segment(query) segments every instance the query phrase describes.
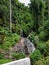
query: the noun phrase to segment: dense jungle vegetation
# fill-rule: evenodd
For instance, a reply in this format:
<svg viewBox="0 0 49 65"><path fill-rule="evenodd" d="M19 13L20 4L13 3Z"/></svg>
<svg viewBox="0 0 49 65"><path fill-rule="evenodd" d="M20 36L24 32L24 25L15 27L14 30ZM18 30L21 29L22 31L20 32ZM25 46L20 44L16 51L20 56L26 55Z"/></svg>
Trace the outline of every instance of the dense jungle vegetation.
<svg viewBox="0 0 49 65"><path fill-rule="evenodd" d="M9 49L15 45L20 39L21 38L20 33L22 29L23 33L23 37L28 37L29 40L33 43L34 43L34 44L36 48L36 49L33 53L32 52L29 56L31 60L31 64L34 65L49 65L49 0L30 0L30 2L29 7L24 5L24 4L21 3L17 0L12 0L11 4L12 2L12 32L10 32L10 8L9 4L10 6L10 1L8 0L0 0L0 64L12 61L13 60L9 58L5 58L5 53L7 52L8 54ZM14 53L12 54L13 58L17 60L25 57L26 55L23 53Z"/></svg>

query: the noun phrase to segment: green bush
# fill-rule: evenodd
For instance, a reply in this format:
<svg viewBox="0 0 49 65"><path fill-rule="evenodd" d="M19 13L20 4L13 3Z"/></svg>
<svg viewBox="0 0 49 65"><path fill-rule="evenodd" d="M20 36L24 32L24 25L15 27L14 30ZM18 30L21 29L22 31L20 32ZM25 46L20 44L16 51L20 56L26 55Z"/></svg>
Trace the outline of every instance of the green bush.
<svg viewBox="0 0 49 65"><path fill-rule="evenodd" d="M3 47L1 48L6 50L10 48L8 47L11 47L15 45L20 39L20 36L15 33L13 34L9 34L5 36L4 40L4 44L0 46Z"/></svg>
<svg viewBox="0 0 49 65"><path fill-rule="evenodd" d="M34 65L49 65L49 56L47 57L46 57L40 60L36 61Z"/></svg>
<svg viewBox="0 0 49 65"><path fill-rule="evenodd" d="M39 40L42 41L46 41L47 33L46 35L45 31L41 31L39 35L37 36L39 36Z"/></svg>
<svg viewBox="0 0 49 65"><path fill-rule="evenodd" d="M42 62L45 60L40 60L36 61L34 65L46 65Z"/></svg>
<svg viewBox="0 0 49 65"><path fill-rule="evenodd" d="M20 35L21 27L19 24L16 24L16 33Z"/></svg>
<svg viewBox="0 0 49 65"><path fill-rule="evenodd" d="M4 58L4 54L0 53L0 59L3 59Z"/></svg>
<svg viewBox="0 0 49 65"><path fill-rule="evenodd" d="M21 28L23 31L23 35L26 37L29 35L32 30L33 26L33 21L32 20L30 21L26 21L21 23ZM29 19L28 16L27 18Z"/></svg>
<svg viewBox="0 0 49 65"><path fill-rule="evenodd" d="M28 37L31 42L34 43L35 47L36 47L36 46L39 42L38 34L37 36L35 32L33 32L31 33L30 34Z"/></svg>
<svg viewBox="0 0 49 65"><path fill-rule="evenodd" d="M7 63L13 61L10 59L0 59L0 64L2 64Z"/></svg>
<svg viewBox="0 0 49 65"><path fill-rule="evenodd" d="M39 50L35 50L34 52L30 54L31 63L33 64L34 63L39 60L43 57L40 52Z"/></svg>
<svg viewBox="0 0 49 65"><path fill-rule="evenodd" d="M44 55L46 50L46 46L45 42L39 42L37 45L37 50L38 48L43 55Z"/></svg>
<svg viewBox="0 0 49 65"><path fill-rule="evenodd" d="M23 53L16 53L16 52L12 54L12 57L17 60L24 58L25 58L25 54Z"/></svg>
<svg viewBox="0 0 49 65"><path fill-rule="evenodd" d="M49 39L46 43L46 53L45 51L47 57L48 55L49 57Z"/></svg>
<svg viewBox="0 0 49 65"><path fill-rule="evenodd" d="M49 40L46 42L39 42L37 45L37 49L41 50L40 51L43 55L44 56L48 56L49 54Z"/></svg>
<svg viewBox="0 0 49 65"><path fill-rule="evenodd" d="M34 39L36 34L34 33L36 32L34 32L30 33L30 35L28 37L31 42L35 42L35 40Z"/></svg>
<svg viewBox="0 0 49 65"><path fill-rule="evenodd" d="M45 65L49 65L49 56L46 57L44 63L45 61Z"/></svg>

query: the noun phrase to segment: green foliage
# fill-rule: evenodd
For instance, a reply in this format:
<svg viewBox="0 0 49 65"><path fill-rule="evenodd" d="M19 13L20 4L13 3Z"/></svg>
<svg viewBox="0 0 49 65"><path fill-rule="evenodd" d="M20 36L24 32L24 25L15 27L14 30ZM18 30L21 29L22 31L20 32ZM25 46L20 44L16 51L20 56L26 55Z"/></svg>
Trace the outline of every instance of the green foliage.
<svg viewBox="0 0 49 65"><path fill-rule="evenodd" d="M47 34L43 31L41 31L39 35L39 39L43 41L47 40L46 39Z"/></svg>
<svg viewBox="0 0 49 65"><path fill-rule="evenodd" d="M32 54L31 52L30 58L32 63L34 63L42 58L42 56L39 50L35 50Z"/></svg>
<svg viewBox="0 0 49 65"><path fill-rule="evenodd" d="M34 38L35 38L36 33L34 32L30 33L30 35L28 37L30 41L35 42Z"/></svg>
<svg viewBox="0 0 49 65"><path fill-rule="evenodd" d="M37 48L40 50L44 50L42 49L46 48L46 44L44 42L40 42L37 44Z"/></svg>
<svg viewBox="0 0 49 65"><path fill-rule="evenodd" d="M20 36L15 33L13 34L9 34L5 36L4 40L4 44L0 46L1 47L3 47L1 48L7 50L5 49L9 49L9 47L11 47L15 45L20 39Z"/></svg>
<svg viewBox="0 0 49 65"><path fill-rule="evenodd" d="M40 25L42 25L44 19L44 15L43 12L45 8L44 7L45 4L44 4L43 0L37 0L39 1L35 0L29 0L31 1L30 8L31 13L34 21L34 28L37 33L38 31L38 29Z"/></svg>
<svg viewBox="0 0 49 65"><path fill-rule="evenodd" d="M37 45L37 49L39 49L42 55L43 54L45 57L46 53L46 49L47 51L45 42L39 42Z"/></svg>
<svg viewBox="0 0 49 65"><path fill-rule="evenodd" d="M3 53L0 53L0 60L3 59L4 56Z"/></svg>
<svg viewBox="0 0 49 65"><path fill-rule="evenodd" d="M13 61L10 59L0 59L0 64L2 64L7 63Z"/></svg>
<svg viewBox="0 0 49 65"><path fill-rule="evenodd" d="M12 53L12 57L17 60L24 58L25 58L25 54L23 53Z"/></svg>
<svg viewBox="0 0 49 65"><path fill-rule="evenodd" d="M49 56L49 39L46 43L46 55Z"/></svg>
<svg viewBox="0 0 49 65"><path fill-rule="evenodd" d="M49 57L48 55L45 59L45 65L49 65Z"/></svg>
<svg viewBox="0 0 49 65"><path fill-rule="evenodd" d="M49 40L46 42L39 42L37 45L37 49L39 49L41 53L41 55L42 53L44 57L48 56L49 54Z"/></svg>
<svg viewBox="0 0 49 65"><path fill-rule="evenodd" d="M49 30L49 21L47 20L48 21L44 21L43 25L39 27L38 32L39 30L39 39L42 41L47 41L49 38L49 32L48 34Z"/></svg>
<svg viewBox="0 0 49 65"><path fill-rule="evenodd" d="M48 58L44 58L45 59L39 60L42 58L42 54L44 57L47 56L49 56L49 2L48 0L37 0L39 1L35 0L30 0L30 4L29 7L24 5L24 4L21 3L17 0L11 0L12 10L12 32L11 34L9 29L10 25L10 16L9 18L10 14L10 9L9 11L10 7L9 4L10 6L10 1L8 0L0 0L0 48L4 50L8 50L9 48L14 46L20 39L20 34L22 29L23 32L22 33L24 37L28 37L30 41L34 43L35 47L39 50L36 50L32 53L30 54L31 62L34 63L36 64L34 65L49 65L49 60L48 62L49 58L49 57ZM14 53L12 54L13 58L20 59L25 57L25 54L21 53ZM1 54L0 55L0 60L1 58L0 63L5 63L9 61L10 61L12 60L8 59L7 60L3 58L5 56Z"/></svg>
<svg viewBox="0 0 49 65"><path fill-rule="evenodd" d="M28 37L31 42L34 43L35 47L39 42L38 34L37 36L35 32L33 32L31 33L30 34Z"/></svg>
<svg viewBox="0 0 49 65"><path fill-rule="evenodd" d="M45 60L39 60L37 61L36 61L34 65L44 65L43 61Z"/></svg>
<svg viewBox="0 0 49 65"><path fill-rule="evenodd" d="M7 0L3 0L1 1L0 2L0 20L1 18L3 23L1 24L4 26L7 26L8 28L9 21L8 17L9 19L9 1ZM8 23L7 24L7 22L8 22ZM5 24L6 24L7 25L5 25Z"/></svg>
<svg viewBox="0 0 49 65"><path fill-rule="evenodd" d="M28 36L30 33L33 27L33 23L29 22L31 23L25 24L25 25L23 29L24 33L24 35Z"/></svg>
<svg viewBox="0 0 49 65"><path fill-rule="evenodd" d="M25 36L29 36L27 35L31 32L29 31L32 30L33 26L33 22L30 12L29 8L25 6L19 2L17 1L18 2L12 1L12 6L13 4L12 11L13 9L12 14L12 19L14 26L13 27L13 31L16 30L14 31L18 34L20 34L21 30L23 30ZM14 4L15 4L15 5L14 6ZM16 8L16 6L17 6L17 7Z"/></svg>
<svg viewBox="0 0 49 65"><path fill-rule="evenodd" d="M40 60L36 61L34 65L49 65L49 56Z"/></svg>

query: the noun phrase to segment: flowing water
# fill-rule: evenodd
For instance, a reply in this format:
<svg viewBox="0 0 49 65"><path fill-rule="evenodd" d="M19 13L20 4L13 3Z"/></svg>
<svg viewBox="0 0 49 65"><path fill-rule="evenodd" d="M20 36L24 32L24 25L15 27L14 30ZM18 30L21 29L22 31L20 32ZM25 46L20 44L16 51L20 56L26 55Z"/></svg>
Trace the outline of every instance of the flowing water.
<svg viewBox="0 0 49 65"><path fill-rule="evenodd" d="M34 44L28 39L26 38L24 42L24 44L28 49L29 54L30 53L34 52L35 48ZM26 52L27 52L27 51L26 50Z"/></svg>

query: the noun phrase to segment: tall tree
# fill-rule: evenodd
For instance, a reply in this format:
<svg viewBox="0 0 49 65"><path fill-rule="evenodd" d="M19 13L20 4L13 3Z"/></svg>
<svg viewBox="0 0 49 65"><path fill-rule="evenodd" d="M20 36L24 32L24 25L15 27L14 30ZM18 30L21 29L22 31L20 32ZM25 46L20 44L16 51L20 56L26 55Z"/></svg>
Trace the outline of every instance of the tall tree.
<svg viewBox="0 0 49 65"><path fill-rule="evenodd" d="M30 10L32 14L32 16L34 20L34 24L35 28L34 26L36 32L38 32L38 28L41 24L41 20L42 22L44 18L44 12L43 14L44 10L44 4L43 0L37 0L39 1L35 0L30 0L31 2L30 6Z"/></svg>

